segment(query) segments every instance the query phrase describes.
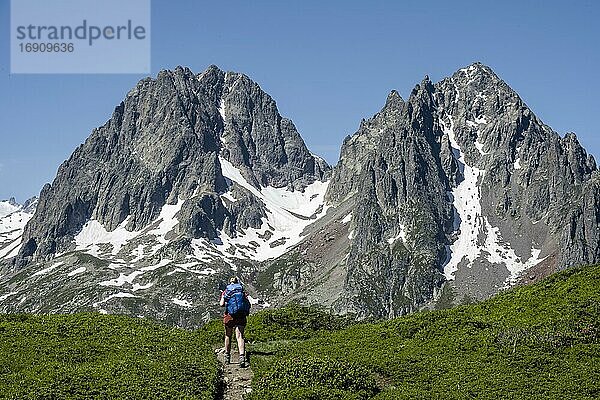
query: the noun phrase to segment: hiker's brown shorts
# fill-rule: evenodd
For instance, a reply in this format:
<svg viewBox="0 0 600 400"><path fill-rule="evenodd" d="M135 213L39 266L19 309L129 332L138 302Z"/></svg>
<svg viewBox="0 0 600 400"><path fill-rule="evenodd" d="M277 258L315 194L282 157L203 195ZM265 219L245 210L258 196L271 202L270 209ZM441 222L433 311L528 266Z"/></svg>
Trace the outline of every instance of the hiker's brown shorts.
<svg viewBox="0 0 600 400"><path fill-rule="evenodd" d="M245 327L247 323L247 319L246 316L236 316L234 317L228 314L225 314L223 318L223 323L225 327L226 333L229 335L232 330L237 326Z"/></svg>

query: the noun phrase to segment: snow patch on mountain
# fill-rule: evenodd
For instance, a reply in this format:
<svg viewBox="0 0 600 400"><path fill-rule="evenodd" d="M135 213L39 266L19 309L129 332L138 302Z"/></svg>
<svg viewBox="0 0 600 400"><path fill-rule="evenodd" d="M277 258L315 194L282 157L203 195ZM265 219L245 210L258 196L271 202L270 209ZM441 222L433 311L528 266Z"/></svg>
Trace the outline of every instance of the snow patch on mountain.
<svg viewBox="0 0 600 400"><path fill-rule="evenodd" d="M300 241L305 228L326 213L327 208L324 204L324 196L329 182L316 181L309 185L302 191L290 191L284 188L266 187L256 188L245 179L241 171L224 158L220 157L221 168L224 176L247 190L266 205L267 216L259 229L249 228L233 237L228 236L224 231L220 233L218 240L213 241L214 249L224 254L226 259L237 258L247 258L262 261L280 256L288 249ZM194 239L195 248L206 247L206 239ZM199 253L199 258L206 255Z"/></svg>
<svg viewBox="0 0 600 400"><path fill-rule="evenodd" d="M134 279L145 272L141 271L134 271L133 273L127 274L120 273L117 278L105 281L99 283L100 286L111 286L120 287L127 283L132 284Z"/></svg>
<svg viewBox="0 0 600 400"><path fill-rule="evenodd" d="M522 272L536 265L545 259L540 257L541 249L531 248L531 258L524 260L516 254L510 243L503 239L499 228L491 225L487 217L482 216L480 182L485 176L485 171L471 166L466 163L464 155L456 139L453 119L449 116L449 123L440 118L440 123L444 133L448 135L454 155L458 161L460 170L463 174L464 180L449 194L452 199L455 210L454 223L454 230L460 232L457 239L448 247L449 256L444 266L444 274L447 280L454 280L456 272L460 266L469 268L478 260L494 264L504 265L510 274L507 280L507 285L513 284ZM515 163L515 169L520 169L519 158ZM485 117L481 117L476 123L485 123ZM485 242L480 244L479 236L485 237Z"/></svg>
<svg viewBox="0 0 600 400"><path fill-rule="evenodd" d="M520 158L517 158L514 163L513 168L516 170L518 170L522 168L521 165Z"/></svg>
<svg viewBox="0 0 600 400"><path fill-rule="evenodd" d="M34 198L29 200L23 205L17 204L13 199L0 202L0 259L7 259L17 255L21 246L21 237L25 226L33 215L37 199Z"/></svg>
<svg viewBox="0 0 600 400"><path fill-rule="evenodd" d="M68 273L67 276L70 277L80 274L86 271L86 267L80 267Z"/></svg>
<svg viewBox="0 0 600 400"><path fill-rule="evenodd" d="M48 267L36 272L31 276L33 277L43 275L51 272L51 271L64 264L64 262L57 262Z"/></svg>
<svg viewBox="0 0 600 400"><path fill-rule="evenodd" d="M160 222L158 228L145 232L150 235L155 235L158 241L164 244L169 242L164 238L168 233L172 231L179 222L175 215L181 210L184 200L179 198L177 204L173 205L166 204L162 207L161 212L158 218Z"/></svg>
<svg viewBox="0 0 600 400"><path fill-rule="evenodd" d="M490 153L484 151L483 148L484 145L476 140L475 143L474 141L475 146L481 155L486 155Z"/></svg>
<svg viewBox="0 0 600 400"><path fill-rule="evenodd" d="M10 292L6 294L0 296L0 301L3 301L9 298L10 297L18 294L18 292Z"/></svg>
<svg viewBox="0 0 600 400"><path fill-rule="evenodd" d="M223 98L221 98L218 110L221 117L224 123L226 121L225 108L225 103Z"/></svg>
<svg viewBox="0 0 600 400"><path fill-rule="evenodd" d="M399 224L399 232L395 237L389 238L387 240L388 244L394 244L397 240L401 239L403 243L406 243L407 239L406 229L404 225L403 224Z"/></svg>
<svg viewBox="0 0 600 400"><path fill-rule="evenodd" d="M98 220L90 220L84 225L82 229L74 238L76 250L81 251L99 258L104 257L116 256L127 243L140 236L152 236L159 243L151 248L149 254L145 254L145 245L138 245L134 252L135 256L133 260L138 261L147 256L153 255L163 246L169 242L165 237L168 233L172 231L179 222L175 215L179 212L184 202L184 199L178 199L177 205L164 204L159 215L150 225L159 224L155 229L147 230L129 231L126 227L130 217L128 216L114 231L108 231ZM111 250L109 254L100 250L101 244L107 244L111 246Z"/></svg>
<svg viewBox="0 0 600 400"><path fill-rule="evenodd" d="M0 218L2 218L19 210L20 206L12 201L0 201Z"/></svg>
<svg viewBox="0 0 600 400"><path fill-rule="evenodd" d="M488 124L486 116L478 116L480 117L475 117L474 122L479 125L482 124Z"/></svg>
<svg viewBox="0 0 600 400"><path fill-rule="evenodd" d="M522 260L522 258L517 256L510 243L503 241L499 228L490 226L486 216L485 221L487 233L483 251L487 253L486 259L493 264L504 264L511 274L507 279L507 286L515 282L522 272L542 262L546 257L540 258L541 249L532 248L530 258L526 260Z"/></svg>
<svg viewBox="0 0 600 400"><path fill-rule="evenodd" d="M458 161L464 180L450 193L455 210L454 219L454 231L461 231L456 241L449 246L450 256L444 267L444 274L448 280L453 280L460 263L466 258L470 265L478 256L481 250L477 245L478 234L482 230L483 226L481 203L481 196L477 182L486 172L470 166L466 162L463 154L455 136L453 119L449 116L449 123L440 118L440 123L444 133L448 135L455 157Z"/></svg>
<svg viewBox="0 0 600 400"><path fill-rule="evenodd" d="M467 76L471 76L472 73L476 71L477 67L474 65L470 65L470 66L463 68L459 69L459 72L465 73Z"/></svg>
<svg viewBox="0 0 600 400"><path fill-rule="evenodd" d="M171 298L173 303L182 307L188 308L192 308L193 307L192 303L191 303L188 301L175 298Z"/></svg>
<svg viewBox="0 0 600 400"><path fill-rule="evenodd" d="M129 216L114 230L108 232L98 220L91 220L87 222L82 229L75 237L76 250L85 251L89 254L96 256L100 256L99 244L108 244L112 245L112 255L118 254L122 246L135 237L140 232L128 231L125 227L128 222Z"/></svg>
<svg viewBox="0 0 600 400"><path fill-rule="evenodd" d="M13 257L17 255L20 249L21 245L21 236L19 235L15 240L9 241L8 241L0 251L0 259L7 259Z"/></svg>
<svg viewBox="0 0 600 400"><path fill-rule="evenodd" d="M96 308L101 304L105 303L115 298L139 298L139 296L137 296L131 293L125 292L118 292L120 293L113 294L104 299L97 302L93 303L93 307ZM104 310L98 310L101 312Z"/></svg>
<svg viewBox="0 0 600 400"><path fill-rule="evenodd" d="M350 230L348 235L348 239L350 240L354 240L353 239L355 235L355 230Z"/></svg>

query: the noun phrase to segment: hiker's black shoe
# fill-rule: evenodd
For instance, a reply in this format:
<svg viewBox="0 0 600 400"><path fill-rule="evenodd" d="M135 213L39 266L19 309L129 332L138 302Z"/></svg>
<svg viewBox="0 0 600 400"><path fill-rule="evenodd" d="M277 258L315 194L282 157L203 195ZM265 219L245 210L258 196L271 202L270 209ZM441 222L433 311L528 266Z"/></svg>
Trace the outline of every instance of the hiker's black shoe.
<svg viewBox="0 0 600 400"><path fill-rule="evenodd" d="M224 358L224 364L230 364L231 362L231 357L230 353L225 353Z"/></svg>
<svg viewBox="0 0 600 400"><path fill-rule="evenodd" d="M245 368L248 367L248 363L245 356L244 355L240 355L239 362L239 364L241 368Z"/></svg>

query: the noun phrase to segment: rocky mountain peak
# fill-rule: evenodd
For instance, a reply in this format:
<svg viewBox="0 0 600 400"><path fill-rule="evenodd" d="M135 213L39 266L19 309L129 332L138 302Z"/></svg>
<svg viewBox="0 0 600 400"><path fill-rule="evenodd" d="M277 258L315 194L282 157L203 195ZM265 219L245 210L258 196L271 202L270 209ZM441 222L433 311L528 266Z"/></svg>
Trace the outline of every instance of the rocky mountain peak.
<svg viewBox="0 0 600 400"><path fill-rule="evenodd" d="M23 204L19 204L16 200L15 197L11 197L7 200L1 200L0 203L10 211L8 212L21 211L26 213L30 213L32 214L35 210L37 203L38 198L35 196L26 200Z"/></svg>
<svg viewBox="0 0 600 400"><path fill-rule="evenodd" d="M362 308L372 311L374 303L383 317L399 310L378 297L374 299L363 282L384 286L384 281L374 283L372 278L393 275L405 283L396 283L387 295L389 302L403 304L408 298L435 299L442 281L448 281L459 296L484 297L511 283L525 270L544 261L548 263L552 260L554 269L564 268L575 259L591 259L595 257L581 247L576 257L570 250L568 256L556 243L573 241L568 231L557 232L554 227L565 223L551 222L564 218L564 203L569 196L567 191L596 191L591 179L596 170L595 163L570 133L563 139L539 120L512 89L487 66L475 63L434 84L427 78L414 87L408 100L393 112L389 112L390 95L383 110L362 124L355 134L343 144L340 161L334 170L327 197L334 205L356 199L359 212L353 216L353 230L349 256L346 261L348 290L356 295L339 301L340 310L347 307L360 313ZM581 220L576 225L587 231L591 242L596 242L597 223L593 228ZM404 268L418 268L421 272L418 279ZM569 207L585 207L575 201Z"/></svg>
<svg viewBox="0 0 600 400"><path fill-rule="evenodd" d="M37 206L38 201L38 197L34 196L26 200L21 207L22 210L27 213L32 214L33 214Z"/></svg>
<svg viewBox="0 0 600 400"><path fill-rule="evenodd" d="M231 187L222 172L222 159L230 162L250 184L257 188L268 186L300 190L324 177L330 166L311 154L291 121L280 116L274 100L245 75L222 71L213 65L196 76L189 68L179 67L159 72L155 79L147 78L140 81L115 110L110 120L104 125L94 130L88 139L60 167L54 182L43 189L39 201L38 212L28 224L23 235L24 245L18 260L27 260L31 257L46 257L71 247L73 238L87 221L96 220L110 232L123 224L130 231L141 230L157 218L164 206L187 202L183 209L203 227L187 226L188 232L195 236L214 237L217 230L225 229L232 234L239 227L257 225L260 208L251 213L244 211L242 216L229 215L217 194L226 192Z"/></svg>
<svg viewBox="0 0 600 400"><path fill-rule="evenodd" d="M475 102L477 97L488 96L500 96L504 106L511 102L516 106L520 106L522 102L517 93L507 84L489 67L479 62L476 62L455 72L451 77L442 80L436 84L436 87L442 91L452 100L455 96L457 101Z"/></svg>
<svg viewBox="0 0 600 400"><path fill-rule="evenodd" d="M213 64L211 64L203 71L198 74L200 76L216 74L214 75L220 75L224 73L224 71L220 69L217 65Z"/></svg>
<svg viewBox="0 0 600 400"><path fill-rule="evenodd" d="M392 107L397 108L402 105L404 101L400 94L395 90L391 90L387 97L384 108Z"/></svg>
<svg viewBox="0 0 600 400"><path fill-rule="evenodd" d="M424 100L428 98L435 90L434 86L430 80L427 74L422 81L414 87L409 98L409 103L412 97L420 100Z"/></svg>
<svg viewBox="0 0 600 400"><path fill-rule="evenodd" d="M477 79L485 79L499 81L501 80L492 68L478 61L465 67L461 68L454 73L451 77L454 79L460 78Z"/></svg>
<svg viewBox="0 0 600 400"><path fill-rule="evenodd" d="M356 132L344 140L338 163L331 172L325 162L309 152L292 122L280 115L275 101L247 76L212 66L197 75L183 66L140 81L117 107L109 121L93 133L60 168L54 181L43 188L34 217L5 203L12 219L0 219L1 255L14 257L16 270L1 269L15 298L28 298L6 310L45 310L48 301L60 302L72 276L77 295L66 311L82 305L110 312L150 312L152 316L174 315L184 320L192 313L196 321L210 318L194 310L212 310L218 287L231 273L241 274L251 287L277 305L291 301L324 304L338 311L387 318L425 308L484 298L520 282L532 280L568 266L600 262L600 180L595 161L570 132L562 137L541 121L510 87L487 66L477 62L434 84L426 75L405 100L395 91L390 92L380 112L361 122Z"/></svg>
<svg viewBox="0 0 600 400"><path fill-rule="evenodd" d="M429 92L432 92L434 89L433 83L431 81L429 75L425 75L423 79L420 84L420 86Z"/></svg>

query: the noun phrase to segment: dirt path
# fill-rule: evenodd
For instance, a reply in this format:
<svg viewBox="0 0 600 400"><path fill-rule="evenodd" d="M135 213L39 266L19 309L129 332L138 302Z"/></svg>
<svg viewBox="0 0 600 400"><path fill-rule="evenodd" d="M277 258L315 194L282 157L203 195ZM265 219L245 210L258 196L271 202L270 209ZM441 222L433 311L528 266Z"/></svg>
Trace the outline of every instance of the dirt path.
<svg viewBox="0 0 600 400"><path fill-rule="evenodd" d="M231 364L223 364L223 382L224 380L223 400L242 400L244 395L251 392L251 381L253 374L251 368L240 368L238 361L239 357L238 352L232 349L231 356ZM224 361L224 353L223 349L216 350L218 359L222 364Z"/></svg>

